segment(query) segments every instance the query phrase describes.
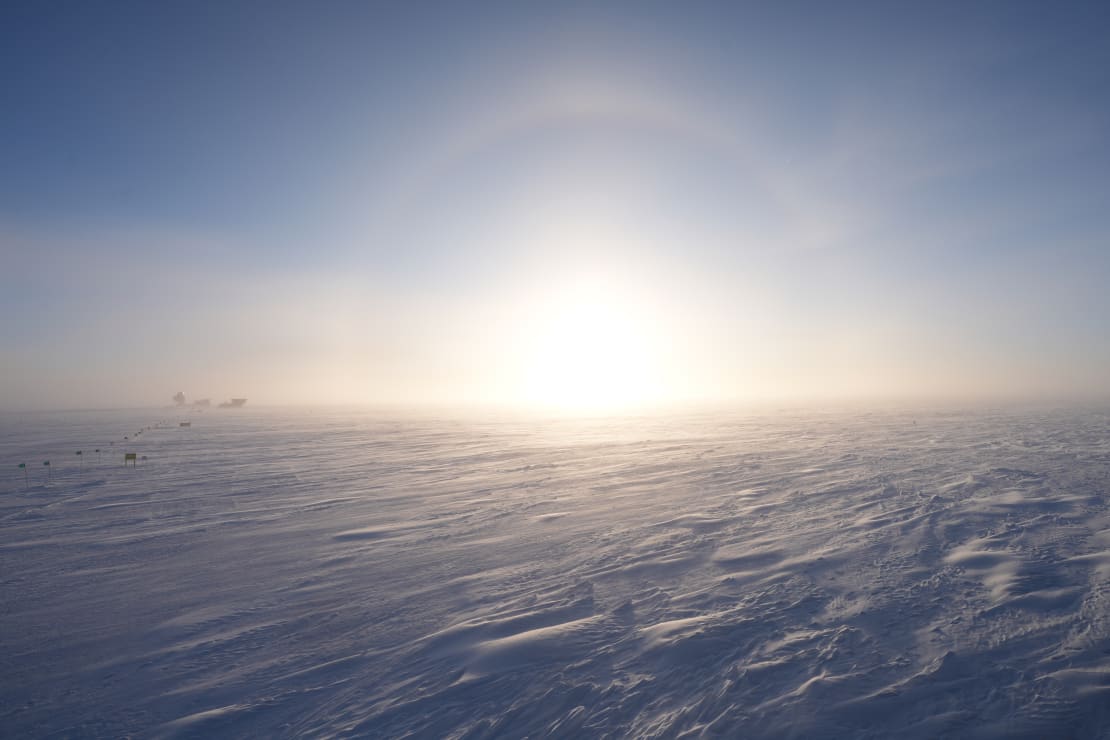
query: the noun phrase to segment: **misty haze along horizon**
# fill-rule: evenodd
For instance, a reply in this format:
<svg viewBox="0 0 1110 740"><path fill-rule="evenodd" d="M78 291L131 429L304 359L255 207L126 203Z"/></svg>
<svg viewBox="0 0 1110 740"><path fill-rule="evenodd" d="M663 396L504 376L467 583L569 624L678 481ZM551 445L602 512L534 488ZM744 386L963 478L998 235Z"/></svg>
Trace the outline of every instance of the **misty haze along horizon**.
<svg viewBox="0 0 1110 740"><path fill-rule="evenodd" d="M249 395L252 405L361 403L494 405L597 413L689 402L1106 398L1110 366L1110 100L1105 3L565 3L543 8L504 3L116 3L104 5L16 2L1 10L0 237L3 247L0 409L160 405L178 387L214 398Z"/></svg>

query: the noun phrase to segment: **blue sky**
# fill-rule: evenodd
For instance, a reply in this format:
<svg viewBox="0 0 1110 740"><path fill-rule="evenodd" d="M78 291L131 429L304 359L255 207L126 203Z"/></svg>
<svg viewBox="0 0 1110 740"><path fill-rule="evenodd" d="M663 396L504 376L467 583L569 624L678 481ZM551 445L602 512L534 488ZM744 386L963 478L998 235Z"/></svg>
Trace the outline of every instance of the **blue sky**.
<svg viewBox="0 0 1110 740"><path fill-rule="evenodd" d="M568 402L636 388L625 400L1104 394L1110 369L1110 151L1110 10L1100 3L629 3L553 5L536 3L37 3L6 3L0 28L0 234L6 268L0 287L5 364L0 406L158 404L179 388L194 396L246 395L268 402Z"/></svg>

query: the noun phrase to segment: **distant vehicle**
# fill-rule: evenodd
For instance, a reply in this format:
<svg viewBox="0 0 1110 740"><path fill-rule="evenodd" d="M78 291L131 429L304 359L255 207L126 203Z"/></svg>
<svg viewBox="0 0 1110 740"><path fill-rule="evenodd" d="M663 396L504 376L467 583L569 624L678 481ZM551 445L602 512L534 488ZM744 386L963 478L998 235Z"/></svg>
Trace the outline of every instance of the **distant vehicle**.
<svg viewBox="0 0 1110 740"><path fill-rule="evenodd" d="M247 401L247 398L233 398L229 401L218 404L220 408L239 408L244 406Z"/></svg>

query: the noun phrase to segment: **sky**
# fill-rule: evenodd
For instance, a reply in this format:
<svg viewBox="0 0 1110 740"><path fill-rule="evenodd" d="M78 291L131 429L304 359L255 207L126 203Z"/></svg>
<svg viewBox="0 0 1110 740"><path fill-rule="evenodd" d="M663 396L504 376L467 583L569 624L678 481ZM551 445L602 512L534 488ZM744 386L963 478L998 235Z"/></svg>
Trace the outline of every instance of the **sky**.
<svg viewBox="0 0 1110 740"><path fill-rule="evenodd" d="M1110 32L1107 3L769 2L765 3L55 2L6 2L0 10L0 337L0 409L163 405L180 389L190 398L249 397L252 403L484 404L599 409L683 402L916 398L1107 396L1110 388Z"/></svg>

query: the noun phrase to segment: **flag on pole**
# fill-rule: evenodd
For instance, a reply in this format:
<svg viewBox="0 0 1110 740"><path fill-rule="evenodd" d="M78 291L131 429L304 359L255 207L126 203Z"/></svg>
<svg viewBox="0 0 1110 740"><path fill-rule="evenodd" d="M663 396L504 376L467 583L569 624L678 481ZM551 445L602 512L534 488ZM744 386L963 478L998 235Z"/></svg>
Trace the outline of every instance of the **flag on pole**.
<svg viewBox="0 0 1110 740"><path fill-rule="evenodd" d="M26 463L21 463L17 466L22 469L26 469Z"/></svg>
<svg viewBox="0 0 1110 740"><path fill-rule="evenodd" d="M75 454L79 456L83 454L82 451L79 450L78 452L77 450Z"/></svg>

